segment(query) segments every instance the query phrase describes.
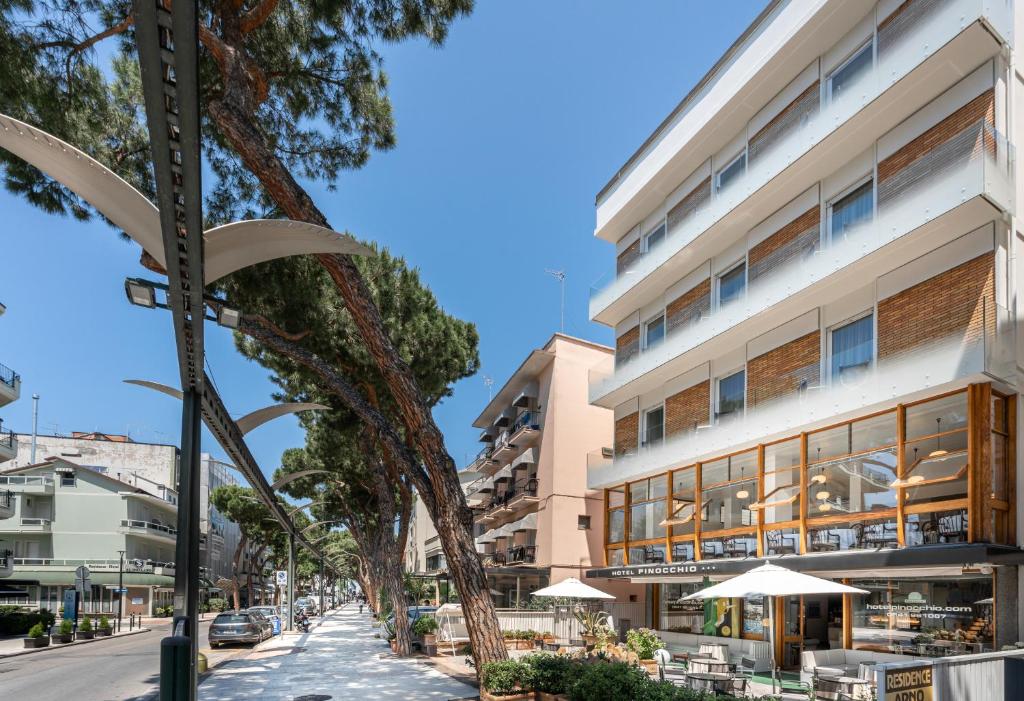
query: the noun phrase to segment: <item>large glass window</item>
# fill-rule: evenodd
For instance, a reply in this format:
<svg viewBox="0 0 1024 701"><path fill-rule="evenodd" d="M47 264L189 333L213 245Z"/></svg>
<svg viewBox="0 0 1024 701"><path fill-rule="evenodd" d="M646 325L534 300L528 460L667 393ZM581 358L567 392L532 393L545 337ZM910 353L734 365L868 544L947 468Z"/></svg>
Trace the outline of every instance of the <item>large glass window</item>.
<svg viewBox="0 0 1024 701"><path fill-rule="evenodd" d="M833 100L839 99L846 95L855 86L859 79L867 74L871 68L873 60L873 42L869 41L860 48L838 68L829 75L829 87L830 95Z"/></svg>
<svg viewBox="0 0 1024 701"><path fill-rule="evenodd" d="M785 523L799 519L800 507L800 439L797 438L765 446L764 457L764 475L763 498L758 504L752 505L752 509L763 511L765 524ZM780 540L780 546L793 545L782 541L792 540L788 537ZM788 552L798 552L797 548Z"/></svg>
<svg viewBox="0 0 1024 701"><path fill-rule="evenodd" d="M697 512L695 500L696 472L693 466L672 472L672 511L670 518L673 536L688 535L693 534ZM673 552L673 560L677 559Z"/></svg>
<svg viewBox="0 0 1024 701"><path fill-rule="evenodd" d="M832 382L841 383L858 379L870 368L874 353L874 321L873 314L868 314L860 318L832 329L830 336L830 367Z"/></svg>
<svg viewBox="0 0 1024 701"><path fill-rule="evenodd" d="M645 236L645 247L647 251L651 251L659 245L665 239L666 231L665 225L661 224L656 228Z"/></svg>
<svg viewBox="0 0 1024 701"><path fill-rule="evenodd" d="M746 153L745 151L736 157L717 173L716 178L716 191L721 191L726 189L744 173L746 166Z"/></svg>
<svg viewBox="0 0 1024 701"><path fill-rule="evenodd" d="M756 525L756 513L749 508L757 501L757 451L749 451L703 464L701 480L702 484L702 532L729 530ZM728 548L723 547L723 555L729 555Z"/></svg>
<svg viewBox="0 0 1024 701"><path fill-rule="evenodd" d="M630 506L629 541L640 541L663 538L667 532L662 524L666 517L667 476L662 476L630 483ZM630 549L630 564L639 564L658 558L657 553L639 561L634 558L634 551ZM663 553L661 561L664 562Z"/></svg>
<svg viewBox="0 0 1024 701"><path fill-rule="evenodd" d="M731 415L738 415L743 413L745 398L745 371L741 370L718 380L718 405L715 418L721 418Z"/></svg>
<svg viewBox="0 0 1024 701"><path fill-rule="evenodd" d="M692 583L669 583L661 585L661 597L659 629L664 631L685 633L702 634L705 621L705 602L701 600L689 600L684 598L705 586L697 581Z"/></svg>
<svg viewBox="0 0 1024 701"><path fill-rule="evenodd" d="M874 201L874 193L873 180L869 179L849 192L829 204L828 213L830 240L834 243L853 233L856 228L870 221L873 215Z"/></svg>
<svg viewBox="0 0 1024 701"><path fill-rule="evenodd" d="M744 261L718 276L718 300L719 306L723 306L734 300L738 299L743 295L746 284L746 265Z"/></svg>
<svg viewBox="0 0 1024 701"><path fill-rule="evenodd" d="M624 510L625 498L625 493L624 488L620 486L607 490L608 512L607 516L608 520L608 543L622 543L625 539L625 514Z"/></svg>
<svg viewBox="0 0 1024 701"><path fill-rule="evenodd" d="M918 656L935 657L993 649L993 589L991 576L970 577L958 576L939 579L871 579L851 580L850 585L868 590L869 594L851 597L853 617L853 648L879 652L894 652Z"/></svg>
<svg viewBox="0 0 1024 701"><path fill-rule="evenodd" d="M941 509L922 510L927 506L944 503L948 509L967 497L968 468L967 437L968 416L967 393L962 392L906 407L905 422L906 442L903 447L904 469L902 477L896 484L904 496L904 504L913 512L905 527L908 543L959 542L966 539L966 529L952 528L948 518L942 518Z"/></svg>

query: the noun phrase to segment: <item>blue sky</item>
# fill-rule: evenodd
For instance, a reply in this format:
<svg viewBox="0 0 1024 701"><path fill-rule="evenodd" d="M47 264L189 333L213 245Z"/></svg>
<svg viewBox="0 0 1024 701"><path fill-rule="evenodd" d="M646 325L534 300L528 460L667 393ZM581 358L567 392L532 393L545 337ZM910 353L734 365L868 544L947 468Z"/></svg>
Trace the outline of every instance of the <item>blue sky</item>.
<svg viewBox="0 0 1024 701"><path fill-rule="evenodd" d="M473 16L455 23L446 47L438 50L419 42L382 47L397 124L397 148L373 156L366 168L343 176L335 193L313 183L309 189L334 226L382 243L415 265L447 311L478 324L482 373L463 381L435 413L453 457L460 466L480 448L470 424L489 397L482 375L493 377L497 390L530 350L544 343L559 326L559 288L545 268L566 270L566 333L609 344L612 332L587 320L588 288L614 264L612 246L593 238L595 194L761 10L764 3L735 0L711 3L661 0L529 2L480 2ZM0 362L23 375L22 400L0 410L5 427L27 432L31 425L31 394L40 393L40 432L100 431L129 434L138 441L178 443L180 407L175 400L120 382L131 377L178 384L169 314L129 307L123 292L124 277L147 274L138 265L138 250L100 222L82 223L46 214L0 191L0 300L9 309L0 319ZM240 358L227 331L210 325L206 339L211 373L230 410L236 417L269 403L273 388L263 368ZM277 467L282 450L303 444L302 430L288 417L250 433L249 444L267 474ZM208 433L203 448L224 457Z"/></svg>

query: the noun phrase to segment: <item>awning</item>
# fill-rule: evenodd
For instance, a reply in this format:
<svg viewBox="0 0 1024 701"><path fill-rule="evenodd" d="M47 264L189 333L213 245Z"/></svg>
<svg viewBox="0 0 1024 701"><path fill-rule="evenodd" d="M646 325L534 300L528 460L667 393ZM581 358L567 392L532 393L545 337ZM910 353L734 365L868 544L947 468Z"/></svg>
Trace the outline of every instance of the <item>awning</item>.
<svg viewBox="0 0 1024 701"><path fill-rule="evenodd" d="M6 582L12 582L16 579L21 582L27 582L38 585L74 586L75 580L75 575L73 571L44 571L18 568L12 578ZM162 575L124 572L121 576L124 586L174 586L174 577ZM91 583L98 586L118 584L119 576L118 572L92 572L90 576Z"/></svg>
<svg viewBox="0 0 1024 701"><path fill-rule="evenodd" d="M494 440L495 435L495 431L489 428L482 431L479 437L479 442L486 442L488 443Z"/></svg>
<svg viewBox="0 0 1024 701"><path fill-rule="evenodd" d="M512 470L518 467L536 464L538 459L538 447L532 447L525 450L512 460L511 465Z"/></svg>
<svg viewBox="0 0 1024 701"><path fill-rule="evenodd" d="M504 409L498 416L493 423L493 427L502 428L510 425L513 419L513 413L511 409Z"/></svg>
<svg viewBox="0 0 1024 701"><path fill-rule="evenodd" d="M532 512L524 517L508 525L512 531L535 530L537 529L537 512Z"/></svg>
<svg viewBox="0 0 1024 701"><path fill-rule="evenodd" d="M503 479L510 479L512 475L511 474L512 469L511 466L506 466L494 474L493 480L496 481Z"/></svg>
<svg viewBox="0 0 1024 701"><path fill-rule="evenodd" d="M530 400L535 400L538 393L538 386L536 381L529 383L516 397L511 404L516 407L524 408L529 406Z"/></svg>

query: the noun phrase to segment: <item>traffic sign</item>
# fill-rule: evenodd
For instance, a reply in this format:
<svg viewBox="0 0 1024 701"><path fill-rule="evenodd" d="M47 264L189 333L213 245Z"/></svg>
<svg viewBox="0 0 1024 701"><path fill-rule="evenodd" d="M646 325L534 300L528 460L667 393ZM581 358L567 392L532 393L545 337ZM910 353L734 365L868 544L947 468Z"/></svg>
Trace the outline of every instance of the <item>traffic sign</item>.
<svg viewBox="0 0 1024 701"><path fill-rule="evenodd" d="M276 572L276 584L279 586L286 586L288 581L288 575L287 571L281 570Z"/></svg>
<svg viewBox="0 0 1024 701"><path fill-rule="evenodd" d="M89 579L91 573L88 567L84 565L81 565L76 568L75 573L77 579Z"/></svg>

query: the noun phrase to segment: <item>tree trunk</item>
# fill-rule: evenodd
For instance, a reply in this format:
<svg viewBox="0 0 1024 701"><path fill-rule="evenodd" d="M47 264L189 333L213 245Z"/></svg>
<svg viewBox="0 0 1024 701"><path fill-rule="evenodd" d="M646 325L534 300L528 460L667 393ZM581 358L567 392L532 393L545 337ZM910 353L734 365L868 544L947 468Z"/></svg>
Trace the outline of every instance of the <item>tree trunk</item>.
<svg viewBox="0 0 1024 701"><path fill-rule="evenodd" d="M242 318L239 330L274 350L309 368L324 381L326 389L340 398L379 438L384 449L389 451L396 464L417 488L434 523L449 567L451 579L458 590L474 655L479 665L487 661L507 659L507 652L487 583L486 574L472 534L472 517L449 457L451 479L434 479L434 470L426 477L387 420L367 402L335 368L301 346L280 336L247 317Z"/></svg>
<svg viewBox="0 0 1024 701"><path fill-rule="evenodd" d="M243 534L240 538L233 557L232 566L232 577L234 584L234 588L232 593L234 606L236 611L241 609L240 600L240 587L241 583L240 576L240 571L242 555L247 543L247 539Z"/></svg>
<svg viewBox="0 0 1024 701"><path fill-rule="evenodd" d="M412 636L404 587L402 579L401 565L395 566L394 562L388 562L386 567L382 568L382 576L385 589L394 610L396 651L399 656L406 657L412 655Z"/></svg>

